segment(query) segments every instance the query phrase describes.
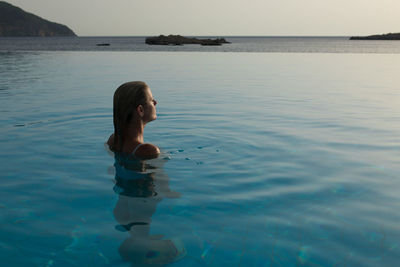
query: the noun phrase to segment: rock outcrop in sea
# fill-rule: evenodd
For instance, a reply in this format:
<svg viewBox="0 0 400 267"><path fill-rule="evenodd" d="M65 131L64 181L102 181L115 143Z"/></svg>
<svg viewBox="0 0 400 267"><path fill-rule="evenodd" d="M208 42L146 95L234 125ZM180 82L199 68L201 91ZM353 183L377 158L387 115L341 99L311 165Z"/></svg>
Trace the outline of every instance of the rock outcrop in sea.
<svg viewBox="0 0 400 267"><path fill-rule="evenodd" d="M26 37L35 36L47 37L50 36L77 36L71 29L64 25L53 22L48 21L40 17L33 14L27 12L4 1L0 1L0 37L19 37L28 36Z"/></svg>
<svg viewBox="0 0 400 267"><path fill-rule="evenodd" d="M221 45L226 43L230 43L223 38L211 39L201 39L184 37L180 35L172 35L164 36L166 35L161 35L157 37L147 37L145 41L147 43L145 44L154 45L175 45L194 44L198 44L206 46L216 46Z"/></svg>
<svg viewBox="0 0 400 267"><path fill-rule="evenodd" d="M386 34L377 35L363 36L356 36L350 37L350 40L400 40L400 33L390 33Z"/></svg>

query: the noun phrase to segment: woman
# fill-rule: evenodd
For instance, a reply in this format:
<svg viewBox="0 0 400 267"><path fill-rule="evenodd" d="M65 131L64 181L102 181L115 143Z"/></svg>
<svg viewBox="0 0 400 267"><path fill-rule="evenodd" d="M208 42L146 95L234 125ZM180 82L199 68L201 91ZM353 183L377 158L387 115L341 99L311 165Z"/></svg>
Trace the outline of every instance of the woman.
<svg viewBox="0 0 400 267"><path fill-rule="evenodd" d="M114 132L110 137L107 143L113 152L119 152L131 154L141 159L149 159L158 157L160 151L158 147L152 144L144 143L143 136L144 128L147 123L156 119L157 118L156 109L157 102L153 97L151 90L146 83L139 81L123 83L114 93L113 109Z"/></svg>
<svg viewBox="0 0 400 267"><path fill-rule="evenodd" d="M152 144L144 143L143 138L144 127L147 123L156 119L156 104L149 87L143 82L136 81L123 84L115 91L113 105L114 133L110 137L107 143L109 147L114 153L115 183L114 190L118 195L118 200L113 212L115 218L118 224L115 228L119 231L127 232L129 234L120 246L118 250L123 260L132 262L133 265L164 265L178 260L186 256L186 250L182 241L178 238L165 238L161 235L150 235L150 227L153 215L156 211L158 203L164 198L178 198L180 194L169 189L169 178L161 168L166 159L158 158L160 151L158 147Z"/></svg>

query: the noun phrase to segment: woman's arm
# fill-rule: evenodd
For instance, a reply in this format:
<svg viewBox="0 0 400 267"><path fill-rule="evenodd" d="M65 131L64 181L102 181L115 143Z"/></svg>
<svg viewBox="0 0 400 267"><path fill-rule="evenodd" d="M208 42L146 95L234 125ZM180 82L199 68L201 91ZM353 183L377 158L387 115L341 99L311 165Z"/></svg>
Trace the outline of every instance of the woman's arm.
<svg viewBox="0 0 400 267"><path fill-rule="evenodd" d="M140 158L145 159L151 159L156 158L158 157L160 153L160 149L156 146L152 144L146 143L145 143L138 148L135 154L137 156Z"/></svg>

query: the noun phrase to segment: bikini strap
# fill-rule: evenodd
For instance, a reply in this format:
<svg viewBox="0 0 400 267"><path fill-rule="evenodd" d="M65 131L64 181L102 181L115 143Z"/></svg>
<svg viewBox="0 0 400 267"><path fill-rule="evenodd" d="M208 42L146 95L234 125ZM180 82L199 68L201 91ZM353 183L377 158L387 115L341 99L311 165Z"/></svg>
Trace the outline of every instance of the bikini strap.
<svg viewBox="0 0 400 267"><path fill-rule="evenodd" d="M132 155L136 155L135 154L137 150L140 146L144 145L144 143L139 143L141 144L138 144L134 150L133 149Z"/></svg>

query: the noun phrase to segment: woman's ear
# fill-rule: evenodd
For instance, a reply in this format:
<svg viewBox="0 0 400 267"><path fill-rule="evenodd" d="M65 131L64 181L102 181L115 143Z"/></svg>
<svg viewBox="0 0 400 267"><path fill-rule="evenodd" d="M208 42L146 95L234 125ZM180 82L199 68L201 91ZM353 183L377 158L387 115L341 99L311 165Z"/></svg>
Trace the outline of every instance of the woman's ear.
<svg viewBox="0 0 400 267"><path fill-rule="evenodd" d="M139 105L137 108L137 112L141 118L142 117L144 116L144 109L142 105Z"/></svg>

